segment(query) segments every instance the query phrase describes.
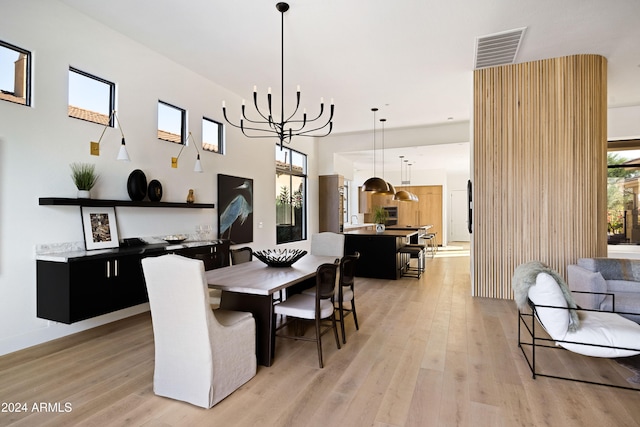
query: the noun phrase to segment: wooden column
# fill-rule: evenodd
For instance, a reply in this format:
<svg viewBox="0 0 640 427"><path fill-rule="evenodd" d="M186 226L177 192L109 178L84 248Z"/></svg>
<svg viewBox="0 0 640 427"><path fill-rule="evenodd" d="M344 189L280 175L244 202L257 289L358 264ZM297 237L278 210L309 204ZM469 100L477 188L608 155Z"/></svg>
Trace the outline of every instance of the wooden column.
<svg viewBox="0 0 640 427"><path fill-rule="evenodd" d="M606 89L607 81L606 58L596 55L575 55L520 64L476 70L474 74L474 98L473 187L474 191L472 293L477 296L512 299L511 279L515 268L521 263L532 260L541 260L566 278L566 267L580 257L607 256L606 215Z"/></svg>

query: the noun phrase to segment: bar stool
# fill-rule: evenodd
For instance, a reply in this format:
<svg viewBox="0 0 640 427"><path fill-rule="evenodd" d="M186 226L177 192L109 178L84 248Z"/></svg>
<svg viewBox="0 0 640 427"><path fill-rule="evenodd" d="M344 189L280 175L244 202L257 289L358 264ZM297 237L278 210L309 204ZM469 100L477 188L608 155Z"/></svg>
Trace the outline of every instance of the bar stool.
<svg viewBox="0 0 640 427"><path fill-rule="evenodd" d="M435 254L437 251L437 241L436 237L437 235L436 231L431 233L427 233L424 237L424 239L427 244L427 248L428 250L431 254L431 258L434 258Z"/></svg>
<svg viewBox="0 0 640 427"><path fill-rule="evenodd" d="M420 278L422 273L424 270L424 260L425 246L420 244L408 244L397 250L401 257L401 262L400 273L401 277L407 276L408 277ZM413 256L417 257L418 267L411 267L410 262Z"/></svg>

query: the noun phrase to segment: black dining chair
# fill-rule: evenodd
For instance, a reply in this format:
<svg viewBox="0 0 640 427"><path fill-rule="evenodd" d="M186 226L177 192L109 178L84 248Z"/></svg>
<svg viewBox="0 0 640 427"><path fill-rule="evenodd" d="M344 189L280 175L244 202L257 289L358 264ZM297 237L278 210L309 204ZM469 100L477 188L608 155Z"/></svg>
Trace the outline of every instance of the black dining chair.
<svg viewBox="0 0 640 427"><path fill-rule="evenodd" d="M276 336L296 340L315 341L317 344L319 367L323 369L323 361L321 336L327 332L333 330L338 349L340 349L340 341L338 335L334 303L334 297L338 264L321 264L316 271L315 295L297 294L290 296L285 300L274 306L275 314L286 316L286 320L276 329ZM302 334L286 334L277 332L293 323L297 326L298 320L313 320L315 324L315 337L307 337ZM300 330L294 326L293 331Z"/></svg>
<svg viewBox="0 0 640 427"><path fill-rule="evenodd" d="M336 300L337 308L340 318L336 320L340 323L343 342L346 345L346 337L344 321L346 315L352 314L354 321L356 330L359 330L358 322L355 303L355 293L354 288L356 265L360 255L357 251L352 255L348 255L343 257L340 262L340 274L338 288L338 294ZM350 308L345 308L344 303L348 302Z"/></svg>

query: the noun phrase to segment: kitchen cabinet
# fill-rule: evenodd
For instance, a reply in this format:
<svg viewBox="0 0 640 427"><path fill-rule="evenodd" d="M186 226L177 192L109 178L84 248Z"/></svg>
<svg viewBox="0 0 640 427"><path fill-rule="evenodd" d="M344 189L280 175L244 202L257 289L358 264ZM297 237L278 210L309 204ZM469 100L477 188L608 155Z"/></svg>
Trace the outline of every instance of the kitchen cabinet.
<svg viewBox="0 0 640 427"><path fill-rule="evenodd" d="M324 175L319 177L319 231L323 232L327 231L332 232L339 233L343 232L344 222L344 178L339 175Z"/></svg>
<svg viewBox="0 0 640 427"><path fill-rule="evenodd" d="M395 188L405 190L416 194L419 200L418 202L398 202L398 225L433 225L429 232L436 233L436 244L442 245L442 225L443 221L442 210L442 186L410 186Z"/></svg>
<svg viewBox="0 0 640 427"><path fill-rule="evenodd" d="M402 226L414 226L433 225L429 232L435 232L438 246L442 244L443 217L442 213L443 205L442 185L436 185L430 186L424 185L422 186L399 186L395 187L396 191L405 190L414 193L418 198L419 202L403 202L393 200L393 195L384 195L368 192L360 192L359 204L360 212L365 214L364 218L365 222L372 221L372 216L370 213L373 207L378 206L398 206L398 218L397 225Z"/></svg>

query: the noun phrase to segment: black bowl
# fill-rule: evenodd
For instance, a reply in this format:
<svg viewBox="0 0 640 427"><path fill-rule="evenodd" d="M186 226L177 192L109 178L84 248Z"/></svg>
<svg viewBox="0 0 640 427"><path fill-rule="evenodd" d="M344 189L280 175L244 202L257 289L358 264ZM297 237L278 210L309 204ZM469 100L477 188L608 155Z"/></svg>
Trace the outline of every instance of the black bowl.
<svg viewBox="0 0 640 427"><path fill-rule="evenodd" d="M255 257L270 267L289 267L308 253L306 252L308 251L296 249L276 249L274 250L270 250L256 251L253 253Z"/></svg>

